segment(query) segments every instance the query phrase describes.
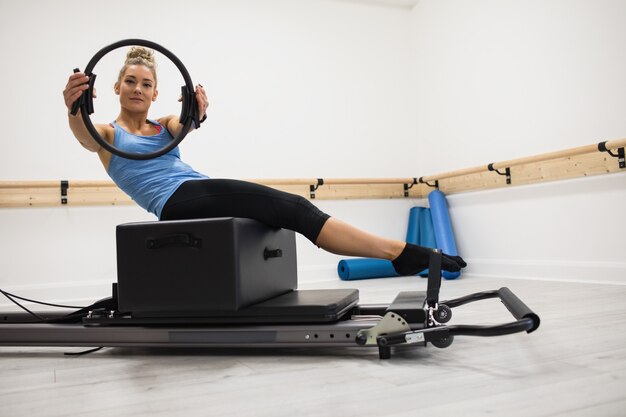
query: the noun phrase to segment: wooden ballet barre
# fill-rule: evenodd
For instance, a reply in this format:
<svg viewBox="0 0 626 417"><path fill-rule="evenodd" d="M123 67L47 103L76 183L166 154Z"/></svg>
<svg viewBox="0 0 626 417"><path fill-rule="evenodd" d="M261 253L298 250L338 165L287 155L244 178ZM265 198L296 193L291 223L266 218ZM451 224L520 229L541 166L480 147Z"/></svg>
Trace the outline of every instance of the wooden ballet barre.
<svg viewBox="0 0 626 417"><path fill-rule="evenodd" d="M21 207L34 207L66 205L121 205L132 204L132 200L117 187L111 180L64 180L60 181L46 180L44 181L0 181L0 208ZM319 178L311 179L303 178L301 179L276 179L246 180L259 184L300 195L307 198L324 200L357 199L420 198L424 196L425 187L417 186L417 178L331 179L323 179Z"/></svg>
<svg viewBox="0 0 626 417"><path fill-rule="evenodd" d="M438 187L446 194L493 188L504 186L501 176L506 176L506 185L511 184L511 175L517 185L617 172L626 172L624 153L626 138L606 142L489 164L417 178L335 178L257 179L248 181L300 195L310 199L331 200L360 199L425 198L430 191L430 187ZM126 195L110 180L66 180L58 181L47 180L43 181L0 181L0 207L20 207L82 205L121 205L132 204L132 200Z"/></svg>
<svg viewBox="0 0 626 417"><path fill-rule="evenodd" d="M568 149L505 161L447 172L434 175L424 176L419 178L420 182L425 183L430 183L441 180L496 170L504 169L518 166L576 156L584 154L590 154L600 152L599 148L599 144L592 144ZM607 150L614 150L626 147L626 139L602 142Z"/></svg>
<svg viewBox="0 0 626 417"><path fill-rule="evenodd" d="M57 180L35 180L33 181L0 181L0 189L11 189L34 188L38 188L42 189L49 188L59 188L61 181ZM90 188L113 187L117 187L111 180L73 180L67 182L70 183L72 188Z"/></svg>
<svg viewBox="0 0 626 417"><path fill-rule="evenodd" d="M499 169L516 166L556 159L580 155L599 151L598 144L591 145L587 145L549 153L542 154L506 161L504 161L492 164L493 169ZM610 141L605 142L605 149L612 150L625 147L626 145L626 139Z"/></svg>
<svg viewBox="0 0 626 417"><path fill-rule="evenodd" d="M323 179L323 183L327 185L357 185L380 184L412 184L417 178L346 178L344 179ZM61 181L53 180L38 180L33 181L0 181L0 188L8 189L27 188L59 188ZM313 184L317 184L320 179L316 178L312 179L248 179L247 181L265 185L275 185L296 186L300 185L307 186ZM110 187L116 187L115 183L109 180L72 180L68 182L70 187L75 188Z"/></svg>
<svg viewBox="0 0 626 417"><path fill-rule="evenodd" d="M324 185L357 185L380 184L395 184L399 185L412 183L417 179L412 177L413 178L354 178L332 179L312 178L314 179L253 179L248 181L254 182L265 185L306 185L317 184L321 179Z"/></svg>
<svg viewBox="0 0 626 417"><path fill-rule="evenodd" d="M311 199L381 198L415 197L413 198L423 197L425 190L419 187L413 187L418 184L416 177L410 178L363 178L325 179L321 178L311 179L277 179L247 180L249 181L268 186L275 187L300 194ZM304 194L293 187L308 187L308 195ZM319 187L324 187L322 190L318 191Z"/></svg>

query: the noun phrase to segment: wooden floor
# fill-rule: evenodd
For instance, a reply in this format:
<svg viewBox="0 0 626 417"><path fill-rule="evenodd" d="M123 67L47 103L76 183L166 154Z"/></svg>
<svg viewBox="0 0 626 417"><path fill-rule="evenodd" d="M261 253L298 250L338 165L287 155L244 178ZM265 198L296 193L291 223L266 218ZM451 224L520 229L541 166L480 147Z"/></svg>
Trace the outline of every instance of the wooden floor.
<svg viewBox="0 0 626 417"><path fill-rule="evenodd" d="M474 292L508 286L542 318L541 327L533 334L519 334L494 338L458 337L450 348L442 349L431 347L397 351L391 360L380 361L376 349L348 348L277 350L198 350L109 348L87 356L67 357L62 353L82 349L0 347L0 417L32 416L95 417L130 416L314 416L403 417L426 416L626 416L626 286L537 281L503 280L467 277L456 281L444 281L441 299L452 298ZM362 302L390 302L399 290L425 289L425 280L417 278L395 278L354 283L332 282L323 287L356 287L360 289ZM454 309L452 324L484 324L510 320L511 316L497 300L487 300Z"/></svg>

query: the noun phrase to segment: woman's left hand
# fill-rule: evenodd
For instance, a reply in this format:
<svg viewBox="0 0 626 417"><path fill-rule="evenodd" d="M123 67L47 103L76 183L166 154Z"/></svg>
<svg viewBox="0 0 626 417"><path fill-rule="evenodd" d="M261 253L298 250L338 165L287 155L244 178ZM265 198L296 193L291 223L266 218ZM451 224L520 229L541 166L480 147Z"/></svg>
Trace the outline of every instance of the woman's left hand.
<svg viewBox="0 0 626 417"><path fill-rule="evenodd" d="M209 103L206 92L201 84L197 84L195 91L196 97L198 104L198 112L201 122L206 118L206 112L209 106Z"/></svg>

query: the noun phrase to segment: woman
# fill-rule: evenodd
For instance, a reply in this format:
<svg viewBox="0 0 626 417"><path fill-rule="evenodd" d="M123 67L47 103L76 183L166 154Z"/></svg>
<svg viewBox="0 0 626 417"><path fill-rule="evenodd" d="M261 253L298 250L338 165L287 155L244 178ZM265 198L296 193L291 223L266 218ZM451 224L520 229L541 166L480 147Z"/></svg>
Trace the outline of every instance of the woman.
<svg viewBox="0 0 626 417"><path fill-rule="evenodd" d="M114 182L143 208L153 213L161 220L221 217L242 217L255 219L272 226L290 229L302 234L319 247L336 254L384 259L391 260L396 271L401 275L413 275L427 268L432 249L371 235L322 212L305 198L249 182L208 178L181 161L178 147L163 156L147 160L129 160L113 155L101 147L88 132L80 115L72 116L69 111L77 98L88 88L86 74L79 72L71 75L63 92L71 130L83 147L97 153L105 169ZM153 51L140 47L132 47L113 89L119 97L121 111L113 123L94 125L100 136L118 148L129 152L144 153L162 148L165 143L178 135L182 128L177 117L172 115L153 120L147 119L151 103L158 98L156 66ZM462 258L443 254L442 268L451 271L458 271L467 265ZM195 91L200 114L206 116L208 101L204 87L197 85Z"/></svg>

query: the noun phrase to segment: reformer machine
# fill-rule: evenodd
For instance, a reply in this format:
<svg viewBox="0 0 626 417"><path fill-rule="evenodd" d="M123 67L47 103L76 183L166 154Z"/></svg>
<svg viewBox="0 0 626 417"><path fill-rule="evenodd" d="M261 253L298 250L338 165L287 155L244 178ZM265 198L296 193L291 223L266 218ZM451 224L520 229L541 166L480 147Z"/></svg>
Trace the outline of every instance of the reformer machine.
<svg viewBox="0 0 626 417"><path fill-rule="evenodd" d="M24 312L0 313L0 346L169 347L352 347L377 348L381 359L390 358L392 346L424 346L429 342L440 349L450 346L456 336L497 336L526 331L530 333L539 328L540 318L507 288L477 293L447 301L439 301L441 281L441 252L434 250L430 257L427 291L401 291L390 304L358 305L358 289L297 290L295 232L270 227L254 220L238 218L209 219L168 221L123 224L117 227L117 283L113 284L112 296L70 313L42 313ZM98 52L87 65L85 73L90 78L89 87L71 109L75 115L80 108L85 125L97 142L111 153L130 159L148 159L162 155L180 143L192 126L200 127L192 81L181 61L170 52L156 43L138 39L128 39L109 45ZM99 136L90 119L93 110L94 66L110 50L130 45L146 46L161 52L173 61L183 75L181 122L184 126L180 134L164 148L149 154L129 154L111 145ZM453 307L490 298L499 298L516 320L491 326L448 325Z"/></svg>
<svg viewBox="0 0 626 417"><path fill-rule="evenodd" d="M354 347L377 348L381 359L390 358L392 346L424 346L429 342L440 349L450 346L456 336L497 336L526 331L530 333L538 328L540 321L538 316L507 288L477 293L446 301L439 301L441 278L441 253L435 249L430 257L427 291L401 291L390 304L358 305L358 289L297 290L295 232L270 227L254 220L237 218L210 219L133 223L117 226L118 282L113 285L113 295L92 305L69 314L40 314L36 321L29 313L7 313L0 316L0 346L211 347ZM492 326L448 325L454 307L488 298L499 298L516 320Z"/></svg>

